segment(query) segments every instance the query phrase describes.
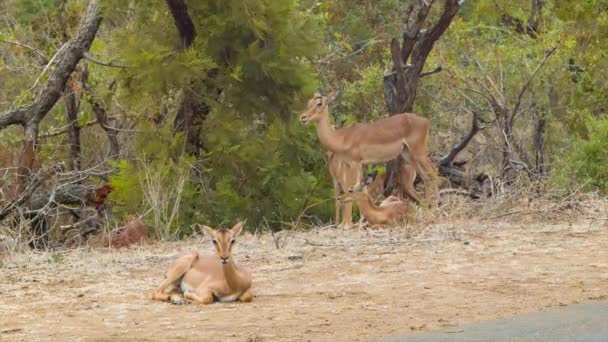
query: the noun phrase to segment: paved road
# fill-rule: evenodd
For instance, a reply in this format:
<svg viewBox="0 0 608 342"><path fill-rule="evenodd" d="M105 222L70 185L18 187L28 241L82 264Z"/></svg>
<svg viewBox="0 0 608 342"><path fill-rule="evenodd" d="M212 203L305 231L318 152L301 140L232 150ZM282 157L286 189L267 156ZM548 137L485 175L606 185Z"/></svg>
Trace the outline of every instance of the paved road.
<svg viewBox="0 0 608 342"><path fill-rule="evenodd" d="M398 337L391 337L384 341L389 342L468 341L516 341L520 342L527 341L579 341L608 342L608 301L570 305L566 307L552 308L545 311L529 314L516 316L512 318L488 321L463 326L443 331L420 333Z"/></svg>

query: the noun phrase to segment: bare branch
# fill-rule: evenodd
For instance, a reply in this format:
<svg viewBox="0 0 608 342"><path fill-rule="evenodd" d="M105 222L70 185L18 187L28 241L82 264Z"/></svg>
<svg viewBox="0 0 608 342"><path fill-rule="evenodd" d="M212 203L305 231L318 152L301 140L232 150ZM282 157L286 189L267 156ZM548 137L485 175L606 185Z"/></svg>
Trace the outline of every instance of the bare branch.
<svg viewBox="0 0 608 342"><path fill-rule="evenodd" d="M411 53L423 27L425 21L429 13L431 7L434 1L430 1L430 3L422 2L419 9L416 17L416 21L410 26L409 23L405 23L405 26L403 34L403 45L401 49L401 56L403 63L407 63L407 61ZM407 15L407 19L411 15L412 7L409 7Z"/></svg>
<svg viewBox="0 0 608 342"><path fill-rule="evenodd" d="M29 50L35 53L38 58L39 58L41 63L44 64L48 63L48 57L44 54L38 49L27 44L15 41L0 40L0 43L5 43L10 44L24 48Z"/></svg>
<svg viewBox="0 0 608 342"><path fill-rule="evenodd" d="M87 99L96 116L97 120L102 128L106 133L107 136L110 143L110 152L109 159L116 158L119 156L120 148L119 143L117 138L118 130L114 127L109 124L109 118L106 114L106 111L99 101L93 97L89 96Z"/></svg>
<svg viewBox="0 0 608 342"><path fill-rule="evenodd" d="M421 78L427 76L437 73L441 72L443 70L441 66L439 66L434 69L434 70L423 72L420 75Z"/></svg>
<svg viewBox="0 0 608 342"><path fill-rule="evenodd" d="M57 61L56 66L44 86L39 92L31 104L6 112L0 114L0 129L16 124L22 124L26 129L26 139L34 141L37 137L38 133L38 126L40 122L52 108L60 97L71 74L82 57L84 52L88 51L94 39L102 19L99 4L99 0L90 0L88 7L77 34L58 51L56 59Z"/></svg>
<svg viewBox="0 0 608 342"><path fill-rule="evenodd" d="M49 137L54 137L68 133L70 129L70 124L71 126L72 122L65 126L45 133L40 135L40 139L51 138ZM95 125L99 123L98 119L93 119L83 124L79 125L79 128L83 128L88 127ZM107 118L111 120L116 119L113 117L112 117Z"/></svg>
<svg viewBox="0 0 608 342"><path fill-rule="evenodd" d="M457 12L459 8L459 1L455 0L446 0L444 6L444 10L441 16L435 25L429 30L424 33L425 38L429 38L433 41L436 41L440 37L450 24L453 18Z"/></svg>
<svg viewBox="0 0 608 342"><path fill-rule="evenodd" d="M104 62L94 58L87 52L83 52L83 58L95 64L96 64L108 67L119 68L128 68L128 66L120 64L116 64L108 62Z"/></svg>
<svg viewBox="0 0 608 342"><path fill-rule="evenodd" d="M512 111L511 118L512 121L518 111L524 94L528 89L532 81L535 76L545 63L548 58L554 53L557 48L557 45L551 49L547 51L545 51L545 55L543 59L536 68L530 76L522 88L517 98L517 101Z"/></svg>
<svg viewBox="0 0 608 342"><path fill-rule="evenodd" d="M448 154L439 160L439 164L446 167L450 165L453 161L456 156L465 148L472 139L483 127L480 125L479 114L477 111L472 111L473 115L472 121L471 128L468 134L463 138L461 142L456 145Z"/></svg>
<svg viewBox="0 0 608 342"><path fill-rule="evenodd" d="M31 91L36 88L40 80L54 62L58 55L62 52L66 45L65 44L60 47L60 48L53 56L48 62L36 79L34 83L28 90Z"/></svg>
<svg viewBox="0 0 608 342"><path fill-rule="evenodd" d="M20 194L18 198L10 202L1 209L0 210L0 222L13 211L13 210L22 205L26 202L38 187L53 175L61 170L62 165L57 165L52 168L47 170L42 171L35 176L26 187Z"/></svg>

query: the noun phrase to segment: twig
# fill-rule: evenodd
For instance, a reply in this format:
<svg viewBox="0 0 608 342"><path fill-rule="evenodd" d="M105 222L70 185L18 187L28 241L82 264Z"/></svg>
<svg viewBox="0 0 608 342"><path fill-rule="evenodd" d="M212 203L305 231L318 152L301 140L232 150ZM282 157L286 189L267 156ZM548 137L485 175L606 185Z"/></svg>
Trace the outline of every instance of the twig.
<svg viewBox="0 0 608 342"><path fill-rule="evenodd" d="M87 53L89 52L84 52L83 54L83 58L95 64L96 64L108 67L119 68L129 68L129 66L119 64L115 64L108 62L104 62L94 58Z"/></svg>
<svg viewBox="0 0 608 342"><path fill-rule="evenodd" d="M521 101L524 94L528 88L531 82L535 76L545 63L548 58L554 53L557 48L557 46L556 46L551 49L545 53L545 55L543 59L536 68L530 76L522 88L517 98L517 101L512 112L512 117L516 117L515 116L518 111L521 104Z"/></svg>
<svg viewBox="0 0 608 342"><path fill-rule="evenodd" d="M64 134L68 133L69 132L71 123L67 125L58 129L50 131L39 136L41 138L46 138L53 137ZM78 126L80 128L82 128L92 126L100 122L96 119L95 119ZM116 119L113 117L111 117L107 119Z"/></svg>
<svg viewBox="0 0 608 342"><path fill-rule="evenodd" d="M420 74L420 78L431 75L437 73L441 72L444 69L440 66L439 66L434 69L430 71L423 72Z"/></svg>
<svg viewBox="0 0 608 342"><path fill-rule="evenodd" d="M68 44L63 44L60 48L53 56L46 65L45 67L40 74L39 74L34 83L28 90L31 91L37 86L39 82L42 77L54 62L67 45Z"/></svg>
<svg viewBox="0 0 608 342"><path fill-rule="evenodd" d="M39 50L27 44L21 43L22 42L4 40L0 39L0 42L3 43L11 44L17 46L22 47L29 50L33 52L39 57L40 57L43 64L49 63L48 62L48 57Z"/></svg>

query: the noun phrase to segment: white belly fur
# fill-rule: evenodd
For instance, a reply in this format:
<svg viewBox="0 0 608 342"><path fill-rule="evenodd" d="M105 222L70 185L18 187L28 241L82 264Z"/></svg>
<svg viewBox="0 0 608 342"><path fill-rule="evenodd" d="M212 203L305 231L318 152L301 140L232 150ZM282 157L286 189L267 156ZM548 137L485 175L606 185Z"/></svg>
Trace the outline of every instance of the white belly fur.
<svg viewBox="0 0 608 342"><path fill-rule="evenodd" d="M182 292L194 292L195 290L194 288L184 282L181 282L180 287Z"/></svg>
<svg viewBox="0 0 608 342"><path fill-rule="evenodd" d="M238 300L238 296L236 295L232 295L228 296L220 297L218 296L216 297L218 301L223 302L234 302Z"/></svg>
<svg viewBox="0 0 608 342"><path fill-rule="evenodd" d="M239 295L235 294L227 296L218 296L214 293L214 297L217 301L222 302L234 302L238 300L239 296ZM184 292L195 292L195 289L191 286L184 282L181 282L180 287L181 291Z"/></svg>

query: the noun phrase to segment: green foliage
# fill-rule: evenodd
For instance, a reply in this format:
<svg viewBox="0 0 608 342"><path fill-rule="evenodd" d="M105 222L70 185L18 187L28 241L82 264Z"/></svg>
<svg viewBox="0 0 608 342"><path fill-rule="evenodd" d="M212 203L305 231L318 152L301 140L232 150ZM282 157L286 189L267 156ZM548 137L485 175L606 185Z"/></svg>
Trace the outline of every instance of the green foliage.
<svg viewBox="0 0 608 342"><path fill-rule="evenodd" d="M373 121L388 115L383 96L383 73L392 69L388 42L402 34L402 17L408 5L419 2L400 0L280 0L185 0L197 34L191 48L183 49L175 24L164 1L135 1L107 0L102 2L104 20L89 53L97 59L130 66L126 68L109 68L88 62L90 95L101 101L119 132L122 159L112 163L117 171L111 176L113 212L118 223L132 213L143 215L159 239L170 239L190 233L197 223L228 225L247 218L249 230L262 225L281 230L300 220L329 221L333 213L332 189L323 151L312 127L303 127L296 119L304 103L321 83L327 92L342 87L344 92L331 109L336 126ZM444 36L436 43L423 71L442 66L443 72L421 79L414 108L417 113L431 119L431 151L444 153L469 130L470 116L462 108L478 108L487 127L465 151L476 155L474 170L494 171L500 156L500 136L491 106L486 98L469 90L472 86L484 91L478 80L511 108L522 87L549 48L559 47L536 76L525 95L514 126L514 140L532 157L535 118L546 118L546 164L554 163L552 181L561 186L581 186L606 192L606 119L600 119L608 107L608 87L604 77L608 68L608 14L605 1L544 2L539 34L535 39L503 21L506 16L526 24L530 16L530 1L466 1ZM0 12L8 19L0 22L0 40L25 43L49 57L76 31L87 0L10 0L0 3ZM0 42L0 111L29 103L40 88L28 90L45 66L31 49ZM186 139L172 127L185 93L192 94L210 109L200 121L205 152L196 157L187 155ZM82 128L84 167L99 164L103 158L105 133L97 126ZM66 135L40 139L40 155L47 160L68 154ZM41 133L66 127L65 109L60 101L40 126ZM18 128L0 131L2 143L18 149L21 132ZM83 97L78 122L83 125L95 117ZM441 8L437 1L428 17L435 21Z"/></svg>
<svg viewBox="0 0 608 342"><path fill-rule="evenodd" d="M555 166L553 177L553 182L563 187L571 188L575 186L580 187L586 191L593 191L598 190L604 194L608 193L608 118L597 119L591 118L587 120L589 134L587 139L580 138L576 140L572 146L563 156L559 158Z"/></svg>
<svg viewBox="0 0 608 342"><path fill-rule="evenodd" d="M384 99L379 90L382 89L383 77L382 69L377 62L362 69L359 73L359 78L352 82L346 82L344 86L344 93L338 101L338 106L332 109L333 113L337 119L336 124L343 122L347 125L357 122L368 122L377 120L388 115Z"/></svg>
<svg viewBox="0 0 608 342"><path fill-rule="evenodd" d="M21 21L24 24L29 24L33 21L41 14L47 13L55 9L59 4L61 0L21 0L14 3L14 10L16 14L17 19Z"/></svg>
<svg viewBox="0 0 608 342"><path fill-rule="evenodd" d="M194 202L196 192L190 178L190 174L192 167L192 159L182 153L184 142L182 135L173 136L170 127L155 127L149 126L144 128L136 141L137 158L130 160L120 160L113 165L118 171L109 179L113 190L110 194L110 201L114 204L115 212L118 222L123 222L127 215L135 213L142 215L152 227L156 237L164 239L171 239L191 232L192 223L196 222L198 213L187 210L188 206L183 204L190 204Z"/></svg>
<svg viewBox="0 0 608 342"><path fill-rule="evenodd" d="M263 224L273 229L283 228L302 214L306 207L312 205L304 214L326 219L330 216L331 187L324 164L324 153L310 142L315 142L314 132L304 130L296 119L287 124L275 119L266 125L261 117L257 119L259 124L251 127L247 120L227 113L218 113L210 118L206 134L208 145L213 147L207 155L205 164L208 168L208 189L204 192L201 205L207 208L206 212L210 221L220 224L228 224L238 219L248 218L249 224L253 227Z"/></svg>

